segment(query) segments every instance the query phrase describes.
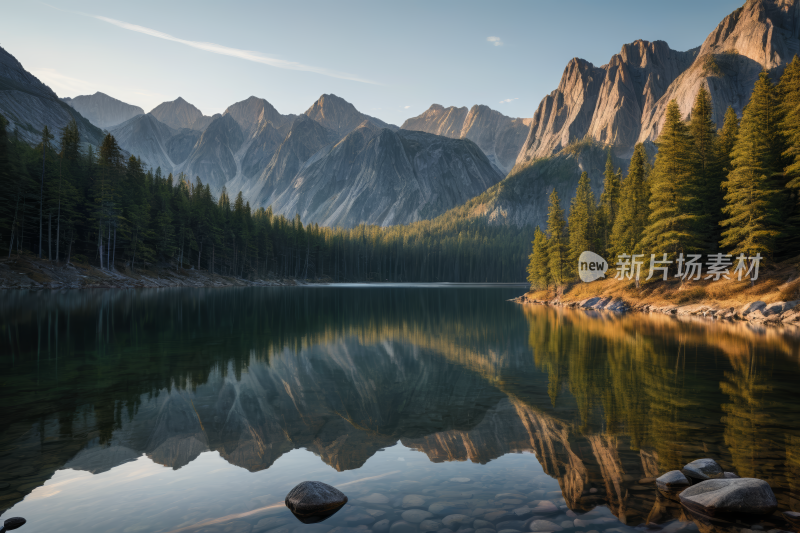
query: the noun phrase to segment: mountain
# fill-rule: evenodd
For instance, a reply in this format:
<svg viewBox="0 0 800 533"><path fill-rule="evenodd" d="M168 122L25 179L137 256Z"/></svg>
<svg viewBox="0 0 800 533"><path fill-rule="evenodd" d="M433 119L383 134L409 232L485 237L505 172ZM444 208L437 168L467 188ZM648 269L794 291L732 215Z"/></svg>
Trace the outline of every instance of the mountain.
<svg viewBox="0 0 800 533"><path fill-rule="evenodd" d="M180 168L191 178L195 176L200 176L204 183L210 184L212 190L219 191L226 182L237 174L238 166L235 155L244 141L244 136L241 128L231 115L227 114L216 119L207 127L193 147L189 156Z"/></svg>
<svg viewBox="0 0 800 533"><path fill-rule="evenodd" d="M628 44L605 65L597 67L582 59L574 58L567 65L558 88L543 99L533 117L528 136L517 158L517 166L557 153L571 142L586 138L612 145L619 154L629 157L636 142L657 140L667 104L674 98L686 119L700 86L705 84L712 95L715 121L721 127L726 108L731 105L740 116L760 71L766 67L776 81L791 58L800 51L800 3L796 0L747 0L746 4L723 19L700 47L684 52L674 51L663 41L638 41Z"/></svg>
<svg viewBox="0 0 800 533"><path fill-rule="evenodd" d="M10 123L8 129L11 133L16 129L21 139L31 144L40 143L42 127L47 126L54 136L74 118L77 122L82 141L98 146L102 142L103 132L85 118L80 113L58 98L55 92L23 68L15 58L0 46L0 112Z"/></svg>
<svg viewBox="0 0 800 533"><path fill-rule="evenodd" d="M263 205L271 204L276 212L290 215L298 212L303 220L329 226L352 227L362 223L385 226L410 223L419 220L433 218L450 208L463 203L498 182L502 177L473 141L448 138L422 132L381 128L365 120L360 127L350 133L328 151L301 167L283 193L259 196L250 204Z"/></svg>
<svg viewBox="0 0 800 533"><path fill-rule="evenodd" d="M323 94L304 114L319 123L336 134L340 139L362 124L365 120L380 128L398 129L397 127L386 123L376 118L361 113L351 104L345 100L333 94Z"/></svg>
<svg viewBox="0 0 800 533"><path fill-rule="evenodd" d="M475 142L493 163L502 171L507 174L515 164L517 156L527 137L531 119L510 118L484 105L475 105L471 109L451 107L445 108L438 104L434 104L421 115L406 120L401 127L403 129L421 131L457 139L469 139Z"/></svg>
<svg viewBox="0 0 800 533"><path fill-rule="evenodd" d="M688 116L700 86L705 83L711 94L717 126L721 128L726 109L730 104L740 116L750 97L751 92L760 72L766 67L772 75L773 81L777 81L784 68L800 50L800 3L796 0L748 0L745 5L724 18L704 41L693 64L673 82L658 103L643 115L639 140L654 140L663 124L666 107L670 100L676 100L684 117Z"/></svg>
<svg viewBox="0 0 800 533"><path fill-rule="evenodd" d="M150 112L153 116L166 125L175 129L180 129L185 128L202 131L219 115L211 117L203 115L201 111L180 97L175 100L170 102L165 102L159 105Z"/></svg>
<svg viewBox="0 0 800 533"><path fill-rule="evenodd" d="M142 108L128 104L100 92L90 95L83 95L72 98L66 97L61 99L78 111L93 124L98 127L103 129L107 129L122 123L135 116L144 114Z"/></svg>
<svg viewBox="0 0 800 533"><path fill-rule="evenodd" d="M176 166L168 148L168 143L180 133L176 130L158 121L151 113L136 116L121 124L111 128L110 132L115 138L121 148L135 155L148 165L170 172Z"/></svg>
<svg viewBox="0 0 800 533"><path fill-rule="evenodd" d="M630 151L639 137L642 117L648 115L667 90L670 83L689 67L696 57L697 51L679 52L673 50L663 41L650 42L639 40L622 47L621 52L613 56L608 64L598 67L583 59L575 58L568 63L558 87L541 101L532 119L527 138L516 160L517 164L524 164L539 158L554 155L574 141L588 138L618 147L622 151Z"/></svg>

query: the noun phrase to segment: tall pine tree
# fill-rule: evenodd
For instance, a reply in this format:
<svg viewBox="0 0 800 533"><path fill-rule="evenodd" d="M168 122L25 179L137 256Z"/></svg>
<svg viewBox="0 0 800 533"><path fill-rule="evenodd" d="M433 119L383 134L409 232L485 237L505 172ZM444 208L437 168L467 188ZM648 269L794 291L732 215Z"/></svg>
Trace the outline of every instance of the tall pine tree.
<svg viewBox="0 0 800 533"><path fill-rule="evenodd" d="M786 146L783 154L787 181L786 186L790 191L787 208L788 216L784 219L787 226L785 233L787 237L786 245L788 254L795 254L800 248L800 58L796 55L785 70L778 85L782 118L780 127Z"/></svg>
<svg viewBox="0 0 800 533"><path fill-rule="evenodd" d="M527 271L528 275L528 281L532 288L540 290L547 289L551 283L548 254L548 245L547 238L544 232L537 226L534 233L534 239L532 243L532 252L529 258L529 263Z"/></svg>
<svg viewBox="0 0 800 533"><path fill-rule="evenodd" d="M694 179L698 181L703 217L700 221L704 236L704 248L709 249L715 248L720 236L719 223L722 216L721 210L723 205L720 187L723 176L722 171L718 166L715 152L716 126L713 117L713 109L711 96L705 85L701 85L695 99L689 124L689 132L692 139L693 151Z"/></svg>
<svg viewBox="0 0 800 533"><path fill-rule="evenodd" d="M732 170L722 185L725 191L724 220L720 223L724 229L720 245L734 255L741 253L752 255L759 253L770 256L776 239L780 235L779 206L775 176L779 173L780 155L780 144L778 138L778 114L775 88L766 72L762 72L755 86L749 102L744 111L738 136L732 154Z"/></svg>
<svg viewBox="0 0 800 533"><path fill-rule="evenodd" d="M687 126L683 123L677 103L673 100L669 103L666 111L665 122L657 143L659 149L650 180L650 213L643 243L645 252L657 254L663 253L676 254L699 250L704 242L700 224L703 212L701 201L702 189L694 178L694 169L692 140L688 132Z"/></svg>
<svg viewBox="0 0 800 533"><path fill-rule="evenodd" d="M621 175L613 170L612 153L609 148L604 174L604 188L600 200L600 209L601 213L600 222L602 222L600 239L603 247L601 253L610 259L612 253L611 236L619 207L620 189Z"/></svg>
<svg viewBox="0 0 800 533"><path fill-rule="evenodd" d="M644 145L639 143L635 147L626 178L622 183L621 188L619 211L613 228L611 240L612 244L612 259L622 254L632 254L643 253L642 242L644 231L647 225L650 211L650 185L647 178L650 171L650 166Z"/></svg>
<svg viewBox="0 0 800 533"><path fill-rule="evenodd" d="M548 225L547 229L548 243L548 259L550 270L550 276L557 289L561 289L571 276L572 270L570 261L569 239L566 222L564 218L564 211L561 207L558 195L555 189L551 193L548 214Z"/></svg>
<svg viewBox="0 0 800 533"><path fill-rule="evenodd" d="M596 215L595 217L596 203L587 172L583 172L580 177L576 193L572 200L568 221L569 233L570 263L576 266L580 254L585 251L595 251Z"/></svg>

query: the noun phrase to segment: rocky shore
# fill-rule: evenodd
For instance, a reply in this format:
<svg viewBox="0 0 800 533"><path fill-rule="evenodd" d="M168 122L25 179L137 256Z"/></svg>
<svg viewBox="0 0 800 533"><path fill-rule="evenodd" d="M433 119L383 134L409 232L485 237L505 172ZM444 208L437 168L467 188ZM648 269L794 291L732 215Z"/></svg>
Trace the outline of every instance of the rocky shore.
<svg viewBox="0 0 800 533"><path fill-rule="evenodd" d="M589 310L620 312L638 311L648 313L659 313L684 317L699 317L711 320L744 321L755 324L778 326L789 326L800 327L800 300L771 302L754 301L738 307L732 306L724 306L712 303L697 303L684 305L674 304L660 305L644 303L637 303L618 297L592 297L577 301L567 301L557 298L549 300L537 299L526 294L512 300L521 304L537 304Z"/></svg>
<svg viewBox="0 0 800 533"><path fill-rule="evenodd" d="M199 270L192 268L179 268L175 265L150 266L144 269L107 270L84 264L57 263L24 256L0 260L0 290L22 289L31 290L54 289L129 288L204 287L243 287L299 285L309 283L288 278L249 279L213 274L205 270Z"/></svg>

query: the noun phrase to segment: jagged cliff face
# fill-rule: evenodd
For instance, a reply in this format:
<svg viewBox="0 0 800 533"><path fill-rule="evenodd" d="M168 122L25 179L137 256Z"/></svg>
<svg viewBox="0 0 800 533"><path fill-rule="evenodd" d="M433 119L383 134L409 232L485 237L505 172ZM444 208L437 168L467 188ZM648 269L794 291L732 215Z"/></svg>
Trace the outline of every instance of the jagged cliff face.
<svg viewBox="0 0 800 533"><path fill-rule="evenodd" d="M159 121L150 113L134 117L123 123L110 129L110 133L114 136L120 147L142 159L145 164L170 172L176 165L174 157L180 157L186 151L181 149L181 140L173 141L180 133Z"/></svg>
<svg viewBox="0 0 800 533"><path fill-rule="evenodd" d="M613 144L624 151L630 150L638 139L643 116L648 116L674 80L691 65L696 56L696 51L680 52L670 49L664 41L651 42L639 40L627 45L606 64L598 68L584 60L576 58L570 61L565 70L558 88L543 99L534 115L527 138L516 162L521 165L538 158L551 156L571 143L588 137L605 144Z"/></svg>
<svg viewBox="0 0 800 533"><path fill-rule="evenodd" d="M201 111L181 97L173 101L162 103L149 112L160 121L170 127L178 130L184 128L202 131L219 115L215 115L211 117L203 115Z"/></svg>
<svg viewBox="0 0 800 533"><path fill-rule="evenodd" d="M572 142L587 137L613 146L620 155L629 157L636 142L657 140L669 100L675 99L685 119L688 115L700 86L705 85L712 94L716 124L721 127L725 111L729 105L740 114L747 103L759 72L765 67L777 78L785 66L800 49L800 3L796 0L748 0L746 4L725 18L699 48L683 52L672 50L662 41L637 41L627 45L605 65L598 67L576 57L567 65L558 88L543 99L536 111L526 141L515 162L521 166L538 158L552 156Z"/></svg>
<svg viewBox="0 0 800 533"><path fill-rule="evenodd" d="M672 83L662 98L643 117L639 141L656 139L664 120L664 114L669 100L676 99L683 117L688 117L696 95L701 85L706 85L712 96L715 122L721 128L727 106L732 106L740 116L748 101L753 87L761 71L766 67L776 80L785 67L800 50L800 3L796 0L748 0L744 6L726 17L709 35L701 46L696 59L686 71Z"/></svg>
<svg viewBox="0 0 800 533"><path fill-rule="evenodd" d="M425 133L378 128L366 121L325 153L301 168L285 191L259 203L271 203L277 212L300 213L302 219L326 225L351 227L363 222L385 226L408 223L433 217L468 200L498 182L502 177L472 141L450 139Z"/></svg>
<svg viewBox="0 0 800 533"><path fill-rule="evenodd" d="M106 129L120 124L138 115L144 114L142 108L128 104L100 92L90 95L83 95L72 98L62 98L62 100L78 111L92 123L99 128Z"/></svg>
<svg viewBox="0 0 800 533"><path fill-rule="evenodd" d="M181 166L181 170L190 177L200 176L203 182L209 184L214 191L220 190L225 183L236 175L239 167L235 155L244 141L244 136L241 128L231 115L227 114L212 122L204 131L194 146L190 156Z"/></svg>
<svg viewBox="0 0 800 533"><path fill-rule="evenodd" d="M445 108L438 104L434 104L422 114L407 120L402 125L402 129L420 131L457 139L469 139L475 142L493 164L504 173L508 173L514 165L518 154L526 138L531 120L508 117L483 105L475 105L471 109L451 107Z"/></svg>
<svg viewBox="0 0 800 533"><path fill-rule="evenodd" d="M41 131L46 125L54 136L74 118L77 122L82 141L98 146L102 140L102 132L77 111L61 100L50 88L24 69L16 59L4 49L0 47L0 113L9 121L8 132L17 131L21 139L31 144L35 144L41 142Z"/></svg>

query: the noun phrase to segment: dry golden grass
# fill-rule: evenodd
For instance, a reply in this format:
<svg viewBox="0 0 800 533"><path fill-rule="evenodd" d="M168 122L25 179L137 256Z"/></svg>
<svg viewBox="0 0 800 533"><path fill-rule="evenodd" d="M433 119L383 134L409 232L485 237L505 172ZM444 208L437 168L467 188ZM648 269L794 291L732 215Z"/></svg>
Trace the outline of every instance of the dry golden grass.
<svg viewBox="0 0 800 533"><path fill-rule="evenodd" d="M636 288L634 281L613 279L613 271L609 271L609 277L590 283L575 283L566 287L559 299L564 302L575 302L594 297L609 297L620 298L633 305L653 305L657 306L703 304L718 307L738 307L754 301L761 300L768 303L800 299L800 257L761 270L758 281L751 285L749 280L739 281L735 279L714 281L710 280L684 281L673 279L666 281L660 280L640 281L640 287ZM554 290L530 292L527 297L538 300L553 300L557 295Z"/></svg>

